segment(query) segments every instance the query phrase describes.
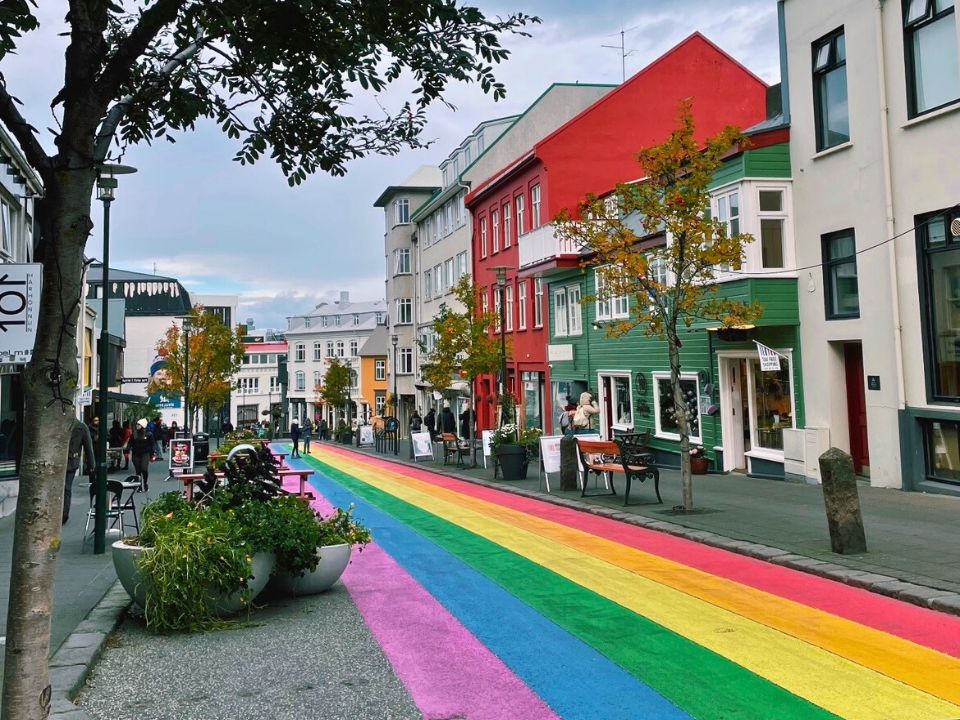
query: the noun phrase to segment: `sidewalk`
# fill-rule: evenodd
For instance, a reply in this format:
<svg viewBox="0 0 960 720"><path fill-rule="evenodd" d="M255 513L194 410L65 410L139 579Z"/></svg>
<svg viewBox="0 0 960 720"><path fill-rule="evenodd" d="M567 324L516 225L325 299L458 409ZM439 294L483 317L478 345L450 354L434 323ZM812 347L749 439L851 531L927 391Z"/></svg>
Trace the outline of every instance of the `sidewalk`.
<svg viewBox="0 0 960 720"><path fill-rule="evenodd" d="M753 478L738 474L694 476L694 502L697 509L693 514L676 513L671 509L681 502L679 470L661 469L662 506L656 503L652 487L634 483L629 507L622 506L623 478L615 483L619 496L598 496L581 499L579 491L558 491L559 476L551 476L551 496L582 505L597 506L698 531L708 531L730 539L757 543L794 554L922 586L960 593L960 543L952 542L960 515L960 498L860 486L860 496L869 553L847 557L831 551L821 487L814 485ZM462 479L481 481L547 496L532 462L526 480L517 482L493 481L492 460L489 468L464 469L438 461L421 461L416 464ZM368 447L341 446L351 450L407 464L408 446L402 440L399 455L377 453Z"/></svg>

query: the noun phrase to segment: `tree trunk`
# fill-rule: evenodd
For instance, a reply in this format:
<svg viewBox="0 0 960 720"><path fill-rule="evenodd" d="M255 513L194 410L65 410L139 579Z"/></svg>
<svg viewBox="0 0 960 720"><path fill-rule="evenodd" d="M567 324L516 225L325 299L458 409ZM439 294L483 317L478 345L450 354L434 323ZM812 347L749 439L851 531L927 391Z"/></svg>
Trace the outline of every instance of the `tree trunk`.
<svg viewBox="0 0 960 720"><path fill-rule="evenodd" d="M32 720L48 717L50 697L48 664L55 567L60 545L61 519L68 438L75 411L72 403L77 388L76 337L78 330L79 302L82 292L83 250L92 226L90 214L95 171L88 167L82 170L58 171L44 176L46 199L37 210L42 229L44 264L38 329L32 359L23 372L25 403L22 457L15 524L7 621L2 709L2 720Z"/></svg>
<svg viewBox="0 0 960 720"><path fill-rule="evenodd" d="M689 512L693 510L693 496L692 477L690 461L690 452L689 425L686 412L687 406L687 401L681 386L680 341L675 332L667 332L671 380L680 441L679 447L682 497L682 504L684 511Z"/></svg>

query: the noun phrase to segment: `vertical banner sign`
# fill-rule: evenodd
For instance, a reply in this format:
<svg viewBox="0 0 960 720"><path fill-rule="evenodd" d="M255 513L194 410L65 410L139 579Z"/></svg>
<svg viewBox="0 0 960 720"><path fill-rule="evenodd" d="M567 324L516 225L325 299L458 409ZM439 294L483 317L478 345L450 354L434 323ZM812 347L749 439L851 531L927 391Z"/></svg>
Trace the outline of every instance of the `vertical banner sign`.
<svg viewBox="0 0 960 720"><path fill-rule="evenodd" d="M38 321L41 284L41 264L4 264L0 265L0 328L0 362L20 364L28 363L32 357Z"/></svg>
<svg viewBox="0 0 960 720"><path fill-rule="evenodd" d="M768 347L757 341L754 341L757 346L761 367L761 371L778 371L781 369L780 358L780 354Z"/></svg>
<svg viewBox="0 0 960 720"><path fill-rule="evenodd" d="M169 453L169 467L171 475L182 474L192 472L194 463L193 446L193 439L175 439L170 442Z"/></svg>

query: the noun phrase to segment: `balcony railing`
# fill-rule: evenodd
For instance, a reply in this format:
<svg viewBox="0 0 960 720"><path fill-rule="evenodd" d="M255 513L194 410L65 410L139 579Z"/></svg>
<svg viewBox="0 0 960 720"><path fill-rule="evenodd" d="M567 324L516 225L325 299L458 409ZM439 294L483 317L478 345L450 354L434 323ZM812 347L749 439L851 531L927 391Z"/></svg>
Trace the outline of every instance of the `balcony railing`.
<svg viewBox="0 0 960 720"><path fill-rule="evenodd" d="M562 258L578 258L582 253L582 246L568 240L558 238L553 224L547 224L520 237L519 244L519 264L521 268L533 266L546 261Z"/></svg>

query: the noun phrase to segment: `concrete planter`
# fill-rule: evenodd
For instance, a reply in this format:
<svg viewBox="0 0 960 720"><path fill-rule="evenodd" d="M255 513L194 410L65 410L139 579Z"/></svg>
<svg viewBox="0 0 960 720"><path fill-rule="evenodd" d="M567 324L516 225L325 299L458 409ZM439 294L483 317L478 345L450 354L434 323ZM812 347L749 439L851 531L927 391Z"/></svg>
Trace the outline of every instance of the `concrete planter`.
<svg viewBox="0 0 960 720"><path fill-rule="evenodd" d="M346 544L318 547L320 560L316 569L299 577L293 577L288 575L278 576L275 581L278 589L285 593L297 596L317 594L326 591L337 582L349 563L353 546Z"/></svg>
<svg viewBox="0 0 960 720"><path fill-rule="evenodd" d="M255 599L265 587L275 566L275 557L273 553L259 552L252 556L252 577L247 581L250 589L249 601ZM223 616L235 614L247 606L249 602L244 602L244 593L240 591L227 595L211 595L211 602L216 613Z"/></svg>

